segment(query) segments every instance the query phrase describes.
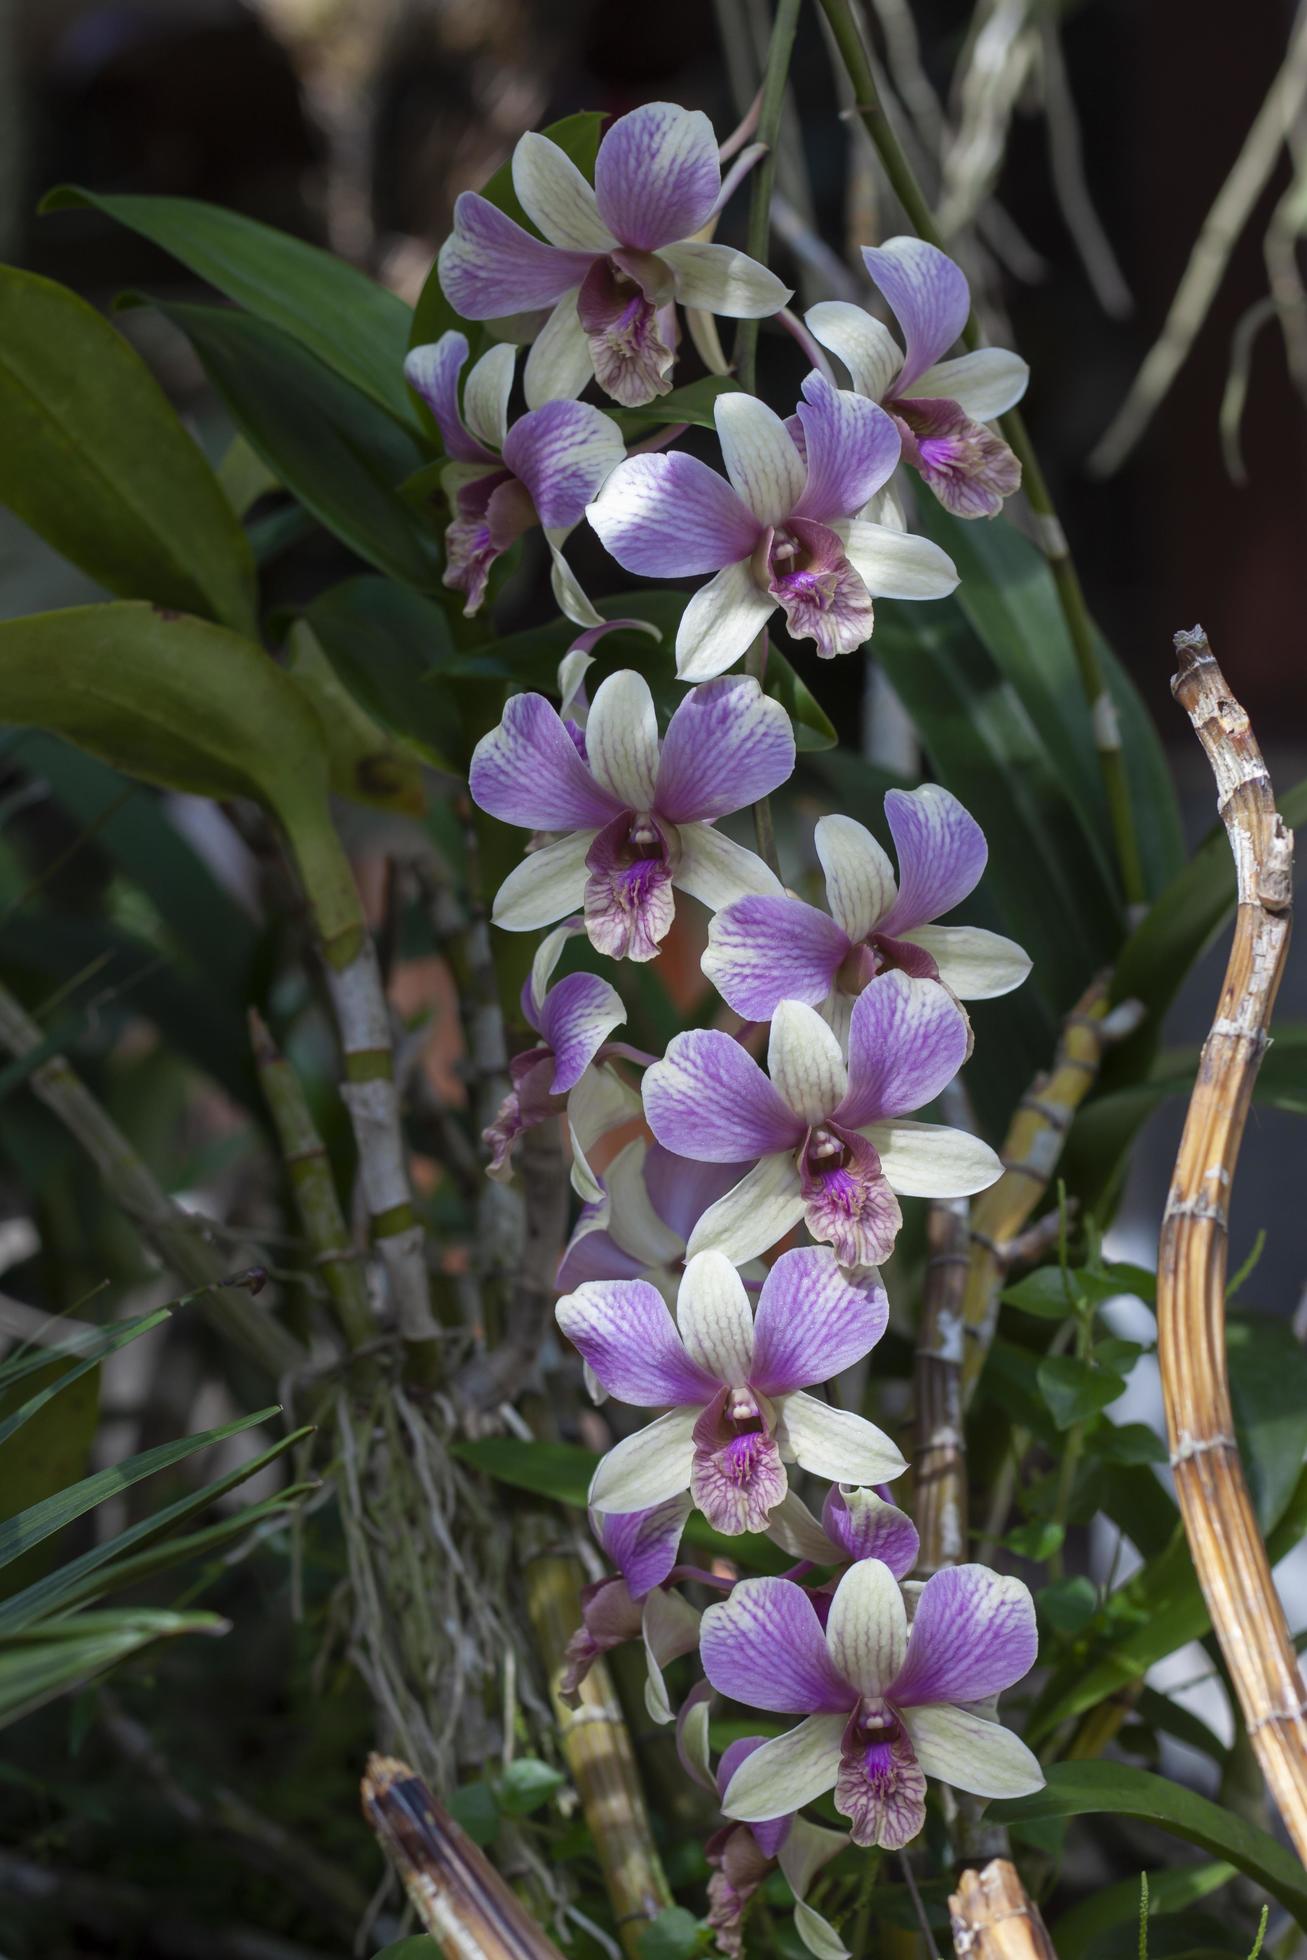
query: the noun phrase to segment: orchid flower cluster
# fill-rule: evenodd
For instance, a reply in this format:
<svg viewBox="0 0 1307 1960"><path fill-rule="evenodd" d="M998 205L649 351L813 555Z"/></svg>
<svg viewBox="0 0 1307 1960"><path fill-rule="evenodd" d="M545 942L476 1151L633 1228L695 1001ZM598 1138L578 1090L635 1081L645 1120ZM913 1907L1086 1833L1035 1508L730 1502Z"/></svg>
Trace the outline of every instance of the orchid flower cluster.
<svg viewBox="0 0 1307 1960"><path fill-rule="evenodd" d="M786 708L738 665L774 623L827 658L867 644L878 597L930 601L958 584L947 554L906 528L894 473L903 464L956 516L992 516L1019 482L1019 465L990 423L1024 392L1025 364L999 349L947 358L970 309L965 277L939 250L895 237L863 255L902 335L842 301L810 308L801 342L843 364L844 387L821 355L790 417L725 384L713 410L724 474L675 447L629 453L612 413L576 399L588 387L629 409L671 389L683 310L701 354L718 345L708 316L772 317L791 297L770 271L710 236L732 186L705 116L654 103L615 121L599 148L593 183L545 136L524 136L513 155L513 188L538 237L478 195L462 196L439 264L444 293L462 316L505 331L458 384L470 347L459 331L410 354L406 374L433 414L448 456L447 581L477 610L495 559L531 524L544 528L559 609L583 631L561 668L558 710L540 693L517 693L474 752L469 788L480 809L529 833L528 851L495 896L493 920L509 932L545 931L521 1004L538 1041L513 1062L511 1091L487 1136L493 1176L510 1176L513 1145L528 1127L566 1113L582 1210L558 1271L557 1327L582 1357L593 1392L651 1414L601 1458L589 1495L592 1526L613 1573L588 1588L562 1687L573 1696L597 1656L626 1639L644 1640L650 1717L676 1723L686 1771L714 1795L726 1822L710 1844L712 1924L724 1952L740 1952L743 1908L775 1864L790 1878L800 1936L818 1956L844 1952L836 1932L804 1898L815 1871L847 1843L900 1849L922 1830L928 1777L985 1798L1022 1794L1043 1782L1033 1755L996 1720L995 1702L1035 1661L1034 1606L1021 1582L969 1564L914 1582L918 1535L889 1492L907 1462L890 1436L822 1389L872 1354L889 1316L879 1269L895 1248L905 1197L965 1198L1000 1175L999 1158L972 1133L922 1118L968 1059L973 1037L963 1001L1008 993L1030 966L1011 940L942 919L975 888L987 860L982 831L953 795L932 783L884 798L898 868L861 822L831 814L814 828L826 905L811 904L719 825L780 789L796 766ZM683 610L674 652L684 691L665 725L643 673L613 670L588 694L594 645L610 627L580 589L562 547L583 520L625 570L662 579L708 575ZM672 927L679 894L711 914L703 970L739 1025L682 1032L655 1058L614 1039L626 1009L609 978L555 969L572 939L611 962L654 960ZM681 1536L693 1512L726 1537L763 1532L797 1562L787 1577L731 1579L680 1564ZM733 1743L713 1767L707 1726L713 1694L798 1725ZM696 1650L705 1676L674 1711L662 1669ZM525 413L509 419L518 343L526 340ZM828 1794L844 1830L797 1814ZM683 1588L724 1592L701 1616Z"/></svg>

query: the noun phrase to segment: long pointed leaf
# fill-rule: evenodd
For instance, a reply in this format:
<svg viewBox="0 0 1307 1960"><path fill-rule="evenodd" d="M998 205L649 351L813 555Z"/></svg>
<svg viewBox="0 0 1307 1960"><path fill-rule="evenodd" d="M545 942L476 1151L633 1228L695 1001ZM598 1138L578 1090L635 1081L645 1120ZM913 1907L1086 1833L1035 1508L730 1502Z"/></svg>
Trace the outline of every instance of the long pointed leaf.
<svg viewBox="0 0 1307 1960"><path fill-rule="evenodd" d="M71 1693L160 1639L191 1633L221 1635L230 1624L211 1612L177 1613L132 1609L125 1612L85 1616L12 1645L0 1640L0 1724L10 1724L61 1695Z"/></svg>
<svg viewBox="0 0 1307 1960"><path fill-rule="evenodd" d="M62 1391L98 1365L102 1357L128 1344L140 1335L170 1317L165 1308L139 1321L120 1323L106 1332L105 1340L98 1348L65 1372L53 1383L32 1397L0 1422L0 1446L4 1443ZM58 1356L47 1351L37 1365L47 1364Z"/></svg>

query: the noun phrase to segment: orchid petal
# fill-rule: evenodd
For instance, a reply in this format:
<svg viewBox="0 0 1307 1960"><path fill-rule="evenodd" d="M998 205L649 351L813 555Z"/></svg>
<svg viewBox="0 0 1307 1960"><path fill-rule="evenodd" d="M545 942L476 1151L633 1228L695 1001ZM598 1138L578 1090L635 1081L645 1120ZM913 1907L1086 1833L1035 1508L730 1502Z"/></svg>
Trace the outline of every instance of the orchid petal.
<svg viewBox="0 0 1307 1960"><path fill-rule="evenodd" d="M630 456L613 471L585 513L607 551L628 571L659 577L679 577L716 570L749 557L759 537L759 525L728 483L699 460L678 451Z"/></svg>
<svg viewBox="0 0 1307 1960"><path fill-rule="evenodd" d="M552 705L540 694L528 693L510 698L499 724L478 742L473 753L469 777L470 793L479 807L504 822L531 829L601 828L626 806L596 782Z"/></svg>
<svg viewBox="0 0 1307 1960"><path fill-rule="evenodd" d="M885 810L899 862L899 895L890 913L881 921L882 929L891 934L932 921L958 904L977 884L987 863L987 845L982 829L953 794L936 784L927 783L910 792L891 790L885 796Z"/></svg>
<svg viewBox="0 0 1307 1960"><path fill-rule="evenodd" d="M804 1129L755 1060L730 1036L718 1030L692 1030L673 1037L662 1060L646 1070L643 1080L644 1109L655 1137L670 1150L703 1161L732 1162L798 1147Z"/></svg>
<svg viewBox="0 0 1307 1960"><path fill-rule="evenodd" d="M568 1099L567 1117L573 1156L570 1179L573 1188L584 1203L595 1204L604 1201L604 1188L590 1167L589 1158L602 1138L638 1117L642 1108L640 1096L611 1066L593 1066L584 1073Z"/></svg>
<svg viewBox="0 0 1307 1960"><path fill-rule="evenodd" d="M552 245L569 251L607 253L619 242L599 217L595 192L576 165L552 140L536 132L528 132L519 139L512 156L512 178L514 190L528 216Z"/></svg>
<svg viewBox="0 0 1307 1960"><path fill-rule="evenodd" d="M647 1669L644 1696L646 1709L651 1720L662 1726L673 1721L673 1713L662 1676L662 1669L673 1660L693 1651L698 1646L700 1614L676 1592L654 1589L647 1596L642 1617L642 1633Z"/></svg>
<svg viewBox="0 0 1307 1960"><path fill-rule="evenodd" d="M728 1004L746 1020L769 1020L782 1000L789 998L818 1008L830 992L838 969L851 950L843 929L824 913L796 898L744 898L717 912L709 925L709 944L701 959L702 969Z"/></svg>
<svg viewBox="0 0 1307 1960"><path fill-rule="evenodd" d="M832 1253L824 1247L803 1247L783 1253L770 1270L761 1290L753 1332L753 1365L749 1382L762 1394L771 1397L832 1378L869 1353L884 1333L888 1316L886 1293L874 1268L854 1279L840 1267Z"/></svg>
<svg viewBox="0 0 1307 1960"><path fill-rule="evenodd" d="M662 1584L674 1567L684 1526L692 1508L688 1493L677 1496L654 1508L626 1514L618 1513L597 1514L593 1521L596 1534L606 1555L625 1581L633 1599L641 1600L651 1589Z"/></svg>
<svg viewBox="0 0 1307 1960"><path fill-rule="evenodd" d="M807 1952L813 1956L813 1960L849 1960L849 1952L836 1930L828 1920L801 1898L796 1897L793 1909L793 1920L795 1931ZM849 1839L840 1834L840 1849L845 1848Z"/></svg>
<svg viewBox="0 0 1307 1960"><path fill-rule="evenodd" d="M625 1021L626 1013L623 1001L611 985L594 974L578 972L566 976L549 992L542 1016L541 1032L553 1052L556 1065L549 1093L557 1095L570 1093L613 1029Z"/></svg>
<svg viewBox="0 0 1307 1960"><path fill-rule="evenodd" d="M781 1504L771 1511L766 1535L794 1559L821 1565L838 1563L841 1555L840 1548L824 1530L804 1501L790 1488Z"/></svg>
<svg viewBox="0 0 1307 1960"><path fill-rule="evenodd" d="M588 875L585 860L595 834L592 830L579 830L528 854L500 885L492 907L492 921L506 931L535 931L578 909L583 902Z"/></svg>
<svg viewBox="0 0 1307 1960"><path fill-rule="evenodd" d="M700 1414L699 1406L675 1408L616 1444L599 1462L593 1476L587 1501L596 1511L627 1511L658 1507L688 1489L694 1457L693 1431Z"/></svg>
<svg viewBox="0 0 1307 1960"><path fill-rule="evenodd" d="M967 1057L971 1030L965 1013L946 989L933 980L912 977L893 968L874 977L855 1000L850 1024L848 1094L838 1111L839 1121L855 1129L875 1120L905 1116L931 1102L953 1078Z"/></svg>
<svg viewBox="0 0 1307 1960"><path fill-rule="evenodd" d="M626 246L646 251L689 237L708 222L722 184L715 135L707 115L671 103L650 102L617 119L605 133L596 158L595 187L598 214Z"/></svg>
<svg viewBox="0 0 1307 1960"><path fill-rule="evenodd" d="M471 367L464 388L464 414L467 426L475 437L493 451L502 451L507 430L507 413L514 375L516 348L501 344L492 347Z"/></svg>
<svg viewBox="0 0 1307 1960"><path fill-rule="evenodd" d="M777 1006L771 1022L768 1050L768 1072L775 1089L805 1127L822 1122L840 1105L848 1090L848 1074L838 1042L829 1026L813 1008L796 1000L782 1000Z"/></svg>
<svg viewBox="0 0 1307 1960"><path fill-rule="evenodd" d="M641 1136L622 1149L607 1167L605 1182L615 1243L644 1267L669 1266L680 1259L685 1240L660 1218L652 1203L646 1181L646 1166L651 1147Z"/></svg>
<svg viewBox="0 0 1307 1960"><path fill-rule="evenodd" d="M1029 377L1028 364L1016 353L1000 348L986 347L933 365L917 377L912 386L913 397L939 397L956 402L969 417L981 422L990 422L1014 407L1025 394Z"/></svg>
<svg viewBox="0 0 1307 1960"><path fill-rule="evenodd" d="M782 704L765 694L754 676L734 676L700 686L683 698L671 718L662 747L655 802L659 815L677 823L714 820L743 808L778 789L794 771L795 742L792 724Z"/></svg>
<svg viewBox="0 0 1307 1960"><path fill-rule="evenodd" d="M695 823L679 827L681 854L673 873L673 883L713 910L749 895L776 895L782 890L779 881L762 859L709 825Z"/></svg>
<svg viewBox="0 0 1307 1960"><path fill-rule="evenodd" d="M677 1322L686 1351L694 1362L721 1384L738 1387L749 1383L754 1349L753 1315L747 1293L733 1265L721 1253L708 1251L689 1260L681 1281L677 1304Z"/></svg>
<svg viewBox="0 0 1307 1960"><path fill-rule="evenodd" d="M703 1404L712 1399L720 1383L688 1355L684 1341L662 1295L645 1280L589 1282L557 1302L554 1314L560 1329L581 1354L607 1392L636 1407Z"/></svg>
<svg viewBox="0 0 1307 1960"><path fill-rule="evenodd" d="M910 1642L889 1696L897 1707L940 1702L978 1702L1007 1690L1033 1667L1038 1651L1035 1610L1029 1589L1018 1578L999 1574L982 1565L971 1563L937 1571L926 1583L916 1607Z"/></svg>
<svg viewBox="0 0 1307 1960"><path fill-rule="evenodd" d="M879 1154L883 1175L894 1191L903 1196L942 1197L970 1196L991 1186L1002 1174L1002 1162L988 1144L964 1131L934 1124L898 1120L866 1124L861 1130Z"/></svg>
<svg viewBox="0 0 1307 1960"><path fill-rule="evenodd" d="M781 419L756 397L740 392L718 395L714 404L714 418L727 473L737 494L761 526L776 526L791 514L804 491L805 471L802 457Z"/></svg>
<svg viewBox="0 0 1307 1960"><path fill-rule="evenodd" d="M626 669L609 675L597 689L586 723L586 750L590 769L601 786L625 809L644 813L652 809L659 766L659 745L656 712L648 684L639 673Z"/></svg>
<svg viewBox="0 0 1307 1960"><path fill-rule="evenodd" d="M852 1564L840 1580L831 1603L825 1634L833 1664L860 1696L884 1698L902 1666L908 1643L907 1617L899 1584L886 1565L873 1558Z"/></svg>
<svg viewBox="0 0 1307 1960"><path fill-rule="evenodd" d="M437 341L412 348L404 360L404 378L426 404L436 421L446 455L464 462L495 464L495 454L465 428L458 404L458 379L469 352L468 341L462 333L452 330L441 335Z"/></svg>
<svg viewBox="0 0 1307 1960"><path fill-rule="evenodd" d="M561 547L563 533L556 530L548 530L544 533L551 556L551 592L561 613L572 623L588 629L601 628L606 623L588 598L564 556Z"/></svg>
<svg viewBox="0 0 1307 1960"><path fill-rule="evenodd" d="M941 982L962 999L985 999L1004 995L1023 983L1031 969L1031 958L1017 943L1001 935L977 927L921 925L902 932L899 937L922 948L935 960Z"/></svg>
<svg viewBox="0 0 1307 1960"><path fill-rule="evenodd" d="M838 301L825 301L810 307L804 315L805 324L819 342L843 362L858 393L878 403L884 400L903 362L903 352L887 328L858 306Z"/></svg>
<svg viewBox="0 0 1307 1960"><path fill-rule="evenodd" d="M676 639L677 675L687 682L704 682L724 673L740 659L759 635L776 608L777 600L757 583L747 557L726 566L692 596L681 617Z"/></svg>
<svg viewBox="0 0 1307 1960"><path fill-rule="evenodd" d="M901 439L894 421L876 403L851 392L836 389L815 371L801 384L804 398L796 411L805 436L806 483L793 515L824 523L855 516L884 484L899 462Z"/></svg>
<svg viewBox="0 0 1307 1960"><path fill-rule="evenodd" d="M574 1291L588 1281L641 1278L649 1263L632 1255L619 1246L601 1217L583 1211L562 1254L554 1278L554 1286L561 1291ZM587 1368L586 1389L596 1403L604 1398L604 1392Z"/></svg>
<svg viewBox="0 0 1307 1960"><path fill-rule="evenodd" d="M894 313L904 336L906 354L895 385L895 395L907 394L916 377L940 360L961 334L971 308L967 280L958 266L936 247L914 237L897 236L877 248L863 247L862 256L868 273L884 295Z"/></svg>
<svg viewBox="0 0 1307 1960"><path fill-rule="evenodd" d="M521 1002L524 1015L532 1028L541 1033L541 1020L550 983L566 943L584 930L582 921L574 918L559 925L540 942L533 957L529 976L522 989Z"/></svg>
<svg viewBox="0 0 1307 1960"><path fill-rule="evenodd" d="M1037 1759L1023 1742L1008 1730L967 1709L943 1704L903 1709L901 1718L921 1768L925 1774L960 1790L988 1798L1008 1798L1030 1794L1044 1786L1045 1779Z"/></svg>
<svg viewBox="0 0 1307 1960"><path fill-rule="evenodd" d="M886 1434L864 1418L849 1411L836 1409L799 1389L782 1397L777 1406L776 1437L784 1455L812 1473L835 1482L869 1484L887 1482L900 1475L907 1466L904 1457Z"/></svg>
<svg viewBox="0 0 1307 1960"><path fill-rule="evenodd" d="M792 1156L781 1154L765 1156L740 1182L703 1212L691 1235L686 1251L693 1255L708 1249L718 1250L738 1266L768 1250L791 1230L803 1216L806 1204Z"/></svg>
<svg viewBox="0 0 1307 1960"><path fill-rule="evenodd" d="M648 1194L658 1217L669 1231L676 1235L680 1252L698 1219L709 1204L733 1188L750 1167L748 1162L706 1165L676 1154L657 1142L648 1147L644 1173Z"/></svg>
<svg viewBox="0 0 1307 1960"><path fill-rule="evenodd" d="M814 845L824 873L827 899L834 917L854 944L864 940L892 908L897 894L894 872L888 856L867 828L844 814L820 818L814 830Z"/></svg>
<svg viewBox="0 0 1307 1960"><path fill-rule="evenodd" d="M658 255L674 276L677 300L687 309L728 318L767 318L786 305L793 294L771 270L732 246L689 239L660 247Z"/></svg>
<svg viewBox="0 0 1307 1960"><path fill-rule="evenodd" d="M572 284L560 297L533 342L523 373L524 396L529 410L536 410L555 400L574 400L594 378L594 366L589 341L578 317L577 304L579 288Z"/></svg>
<svg viewBox="0 0 1307 1960"><path fill-rule="evenodd" d="M828 1494L822 1513L822 1528L849 1560L876 1559L888 1567L896 1579L903 1579L915 1567L920 1549L919 1534L907 1514L868 1488L835 1485Z"/></svg>
<svg viewBox="0 0 1307 1960"><path fill-rule="evenodd" d="M768 1577L738 1581L727 1599L708 1608L701 1622L700 1652L704 1671L714 1688L747 1706L780 1713L847 1713L855 1697L833 1664L817 1613L807 1592L790 1580Z"/></svg>
<svg viewBox="0 0 1307 1960"><path fill-rule="evenodd" d="M857 519L840 526L848 559L873 596L913 600L944 598L956 589L960 579L953 561L941 548L928 539L884 525Z"/></svg>
<svg viewBox="0 0 1307 1960"><path fill-rule="evenodd" d="M458 197L454 210L454 229L437 256L440 289L458 314L469 320L491 319L554 305L566 291L579 285L588 270L593 254L561 251L531 235L480 194L468 192Z"/></svg>
<svg viewBox="0 0 1307 1960"><path fill-rule="evenodd" d="M811 1715L794 1729L765 1743L740 1766L724 1794L722 1806L725 1815L742 1822L764 1821L790 1813L834 1787L839 1771L846 1714L825 1713Z"/></svg>
<svg viewBox="0 0 1307 1960"><path fill-rule="evenodd" d="M542 526L566 530L581 520L590 501L625 454L617 424L595 407L574 401L552 401L525 414L514 423L503 443L503 460L527 488Z"/></svg>

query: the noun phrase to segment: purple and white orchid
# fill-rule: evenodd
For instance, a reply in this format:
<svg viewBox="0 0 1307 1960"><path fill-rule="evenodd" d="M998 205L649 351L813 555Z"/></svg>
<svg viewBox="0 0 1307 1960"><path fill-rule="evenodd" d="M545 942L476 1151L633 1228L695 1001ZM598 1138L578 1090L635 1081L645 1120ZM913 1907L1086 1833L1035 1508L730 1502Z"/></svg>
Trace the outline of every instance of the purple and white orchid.
<svg viewBox="0 0 1307 1960"><path fill-rule="evenodd" d="M932 783L910 791L890 790L884 808L899 861L899 881L885 852L864 826L843 814L824 817L815 825L814 842L824 875L830 915L794 897L749 897L722 910L713 918L702 968L731 1007L748 1020L768 1020L783 997L821 1006L834 995L832 1023L846 1025L852 1001L877 974L896 968L914 977L940 980L962 999L990 998L1009 992L1024 980L1032 963L1012 940L981 928L933 924L974 889L987 862L987 845L980 827L953 794Z"/></svg>
<svg viewBox="0 0 1307 1960"><path fill-rule="evenodd" d="M675 886L715 909L745 894L782 894L779 881L759 857L719 833L713 823L777 789L794 768L795 742L788 715L752 678L736 677L690 694L677 706L660 745L652 694L640 674L626 670L607 676L596 691L583 732L567 724L541 694L516 695L508 702L501 723L477 744L470 768L470 793L481 808L511 825L565 834L533 851L500 887L493 908L494 922L510 930L534 930L581 906L592 944L614 958L651 959L672 924Z"/></svg>
<svg viewBox="0 0 1307 1960"><path fill-rule="evenodd" d="M708 1679L718 1691L753 1708L805 1716L799 1726L756 1749L737 1769L722 1801L726 1815L753 1824L785 1815L833 1788L836 1811L849 1819L854 1843L898 1850L923 1828L927 1776L982 1797L1016 1797L1043 1787L1039 1764L1023 1742L976 1707L1019 1681L1034 1663L1037 1647L1034 1604L1024 1583L972 1563L938 1572L924 1584L910 1628L902 1590L889 1566L869 1557L849 1567L835 1589L824 1630L809 1594L789 1580L766 1578L738 1582L728 1599L707 1609L701 1624L700 1652Z"/></svg>
<svg viewBox="0 0 1307 1960"><path fill-rule="evenodd" d="M513 151L512 172L515 195L544 238L534 237L482 196L466 192L456 201L453 233L439 252L438 273L445 296L465 319L492 320L549 308L524 370L529 406L576 397L592 379L624 406L638 406L668 392L676 342L675 305L734 318L769 317L786 304L791 293L774 274L738 250L697 237L716 217L723 188L716 138L705 114L654 101L614 121L598 147L593 188L562 149L540 133L526 133Z"/></svg>
<svg viewBox="0 0 1307 1960"><path fill-rule="evenodd" d="M1021 482L1021 465L1007 444L986 425L1015 405L1025 393L1029 370L1023 359L1008 350L985 347L952 359L942 358L961 335L971 308L966 276L941 250L914 237L900 236L862 252L867 271L886 297L904 334L901 348L885 326L848 301L824 301L807 310L804 321L817 340L843 362L858 393L886 407L902 434L902 459L917 470L942 504L963 519L994 516Z"/></svg>
<svg viewBox="0 0 1307 1960"><path fill-rule="evenodd" d="M645 1281L588 1282L556 1304L556 1321L608 1392L631 1405L668 1411L609 1451L595 1471L588 1500L596 1511L628 1511L660 1505L687 1490L712 1526L728 1535L763 1529L788 1492L787 1460L822 1477L865 1484L898 1476L907 1464L885 1433L860 1416L830 1406L805 1392L868 1354L884 1332L888 1309L878 1275L845 1275L825 1248L804 1248L781 1255L765 1279L755 1317L745 1287L729 1260L714 1251L690 1259L679 1289L675 1321L659 1291Z"/></svg>
<svg viewBox="0 0 1307 1960"><path fill-rule="evenodd" d="M794 1491L772 1516L768 1530L770 1537L793 1557L817 1565L844 1565L871 1557L887 1565L897 1579L905 1579L916 1565L920 1547L919 1533L909 1517L881 1491L869 1488L834 1484L826 1495L819 1522ZM819 1610L822 1596L814 1594Z"/></svg>
<svg viewBox="0 0 1307 1960"><path fill-rule="evenodd" d="M567 939L585 929L579 918L561 924L542 941L520 994L523 1017L542 1040L510 1061L511 1088L482 1139L491 1152L488 1174L501 1182L511 1177L511 1153L518 1138L528 1129L566 1110L568 1098L592 1062L600 1058L607 1036L626 1019L626 1009L614 987L594 974L574 972L551 987L550 982Z"/></svg>
<svg viewBox="0 0 1307 1960"><path fill-rule="evenodd" d="M704 681L732 667L781 606L791 638L813 638L822 658L849 652L864 644L873 630L875 596L921 599L945 597L958 585L957 570L941 548L924 539L860 516L900 460L900 440L893 422L876 404L836 388L814 369L801 386L803 399L788 424L754 396L734 391L717 397L713 413L729 482L695 458L676 452L629 456L609 477L586 513L609 553L628 571L665 578L714 573L684 609L676 641L677 671L685 680Z"/></svg>
<svg viewBox="0 0 1307 1960"><path fill-rule="evenodd" d="M634 1638L644 1640L647 1669L645 1700L650 1718L661 1724L673 1719L661 1670L674 1659L696 1649L700 1616L680 1595L663 1587L675 1567L683 1526L693 1507L687 1492L650 1509L624 1514L590 1512L590 1524L602 1548L618 1572L584 1587L581 1594L582 1623L569 1641L559 1682L559 1696L574 1708L579 1702L581 1685L598 1658Z"/></svg>
<svg viewBox="0 0 1307 1960"><path fill-rule="evenodd" d="M586 1281L647 1278L670 1300L674 1299L689 1236L703 1211L734 1185L750 1166L746 1162L709 1166L683 1158L639 1136L618 1151L601 1177L601 1197L583 1207L556 1272L555 1283L561 1292L571 1292Z"/></svg>
<svg viewBox="0 0 1307 1960"><path fill-rule="evenodd" d="M842 1265L874 1266L890 1255L902 1221L896 1194L956 1198L987 1188L1001 1174L1002 1164L989 1145L959 1129L902 1120L937 1097L968 1055L968 1018L945 988L895 970L881 974L856 998L850 1020L847 1063L834 1031L812 1007L798 1000L781 1000L771 1021L767 1075L736 1039L716 1030L692 1030L672 1038L663 1060L646 1071L642 1085L645 1113L656 1138L671 1150L709 1162L738 1161L742 1151L759 1160L734 1189L705 1211L690 1237L689 1253L716 1248L737 1264L763 1253L802 1220L814 1239L831 1243Z"/></svg>
<svg viewBox="0 0 1307 1960"><path fill-rule="evenodd" d="M454 515L445 535L446 567L442 583L465 593L464 616L473 616L482 604L491 565L524 531L539 523L551 551L553 596L565 616L587 629L604 624L567 566L560 547L603 482L626 452L617 426L596 407L571 401L551 401L508 423L508 405L517 350L505 344L491 348L469 372L460 411L457 385L470 348L464 334L449 330L436 342L412 348L404 363L405 378L431 409L450 460L440 479Z"/></svg>

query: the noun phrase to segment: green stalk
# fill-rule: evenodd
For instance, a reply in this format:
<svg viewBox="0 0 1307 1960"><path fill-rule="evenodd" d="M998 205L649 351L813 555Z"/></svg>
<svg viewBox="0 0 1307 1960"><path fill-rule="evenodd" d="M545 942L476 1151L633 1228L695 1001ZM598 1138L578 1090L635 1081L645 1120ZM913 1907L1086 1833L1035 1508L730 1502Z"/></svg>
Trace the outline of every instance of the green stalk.
<svg viewBox="0 0 1307 1960"><path fill-rule="evenodd" d="M1014 409L998 419L1000 428L1022 467L1022 482L1035 522L1036 536L1051 571L1092 722L1125 898L1130 908L1146 905L1147 896L1114 705L1106 686L1091 621L1076 567L1022 415ZM892 188L917 236L942 250L947 249L931 209L885 113L872 67L850 0L819 0L855 94L855 109L876 150ZM973 309L961 335L969 350L985 344L981 328Z"/></svg>
<svg viewBox="0 0 1307 1960"><path fill-rule="evenodd" d="M745 250L757 262L766 265L769 247L771 209L775 172L775 148L781 120L789 66L796 32L801 0L778 0L767 58L756 140L768 146L753 173ZM737 327L732 349L733 363L741 386L750 393L756 390L756 357L760 321L744 319Z"/></svg>

